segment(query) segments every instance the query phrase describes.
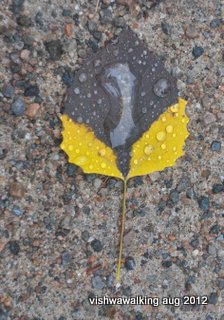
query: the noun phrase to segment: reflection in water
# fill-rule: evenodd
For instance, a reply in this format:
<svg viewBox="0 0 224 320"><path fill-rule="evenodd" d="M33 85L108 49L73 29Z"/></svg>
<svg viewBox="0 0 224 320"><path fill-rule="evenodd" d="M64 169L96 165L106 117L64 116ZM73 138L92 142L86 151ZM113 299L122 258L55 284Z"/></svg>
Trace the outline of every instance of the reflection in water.
<svg viewBox="0 0 224 320"><path fill-rule="evenodd" d="M113 148L124 145L129 137L130 137L135 126L132 115L132 111L134 102L134 93L136 78L130 70L127 63L124 64L118 63L108 67L100 77L101 84L104 88L110 95L111 107L108 116L107 127L109 128L111 144Z"/></svg>

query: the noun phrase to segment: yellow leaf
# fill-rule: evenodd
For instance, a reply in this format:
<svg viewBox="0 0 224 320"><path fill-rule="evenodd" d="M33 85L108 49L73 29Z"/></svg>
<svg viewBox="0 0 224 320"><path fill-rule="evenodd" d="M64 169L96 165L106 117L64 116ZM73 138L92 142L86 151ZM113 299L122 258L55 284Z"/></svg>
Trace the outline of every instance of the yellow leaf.
<svg viewBox="0 0 224 320"><path fill-rule="evenodd" d="M183 153L184 140L188 137L187 124L189 120L185 112L186 101L180 98L177 104L170 107L160 116L142 136L138 141L133 144L130 170L127 178L148 174L156 171L160 171L167 167L173 166L175 162Z"/></svg>
<svg viewBox="0 0 224 320"><path fill-rule="evenodd" d="M73 122L67 115L62 115L61 118L63 124L64 130L62 131L63 141L61 145L61 149L65 151L69 158L69 162L73 163L81 167L85 173L96 173L119 178L123 180L123 177L121 173L118 169L116 163L116 157L114 154L112 149L107 146L102 142L96 138L92 130L85 125Z"/></svg>

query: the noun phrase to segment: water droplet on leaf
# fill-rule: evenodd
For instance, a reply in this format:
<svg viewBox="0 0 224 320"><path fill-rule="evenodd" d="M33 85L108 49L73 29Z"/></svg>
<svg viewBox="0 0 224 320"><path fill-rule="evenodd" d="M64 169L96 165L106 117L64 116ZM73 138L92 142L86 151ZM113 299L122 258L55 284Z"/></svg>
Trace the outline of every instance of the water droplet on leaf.
<svg viewBox="0 0 224 320"><path fill-rule="evenodd" d="M81 73L79 76L79 81L82 83L86 81L87 79L87 77L85 73Z"/></svg>
<svg viewBox="0 0 224 320"><path fill-rule="evenodd" d="M77 86L74 90L74 93L78 95L79 93L80 95L80 90Z"/></svg>
<svg viewBox="0 0 224 320"><path fill-rule="evenodd" d="M164 141L166 137L166 136L165 132L161 131L157 133L156 136L157 140L160 141Z"/></svg>
<svg viewBox="0 0 224 320"><path fill-rule="evenodd" d="M167 97L169 95L171 88L169 81L166 79L159 79L154 85L153 90L156 96L163 98L163 97Z"/></svg>
<svg viewBox="0 0 224 320"><path fill-rule="evenodd" d="M147 145L144 149L144 153L147 155L151 154L153 150L153 146L151 145Z"/></svg>
<svg viewBox="0 0 224 320"><path fill-rule="evenodd" d="M166 127L166 132L168 133L172 133L173 131L173 126L169 125Z"/></svg>
<svg viewBox="0 0 224 320"><path fill-rule="evenodd" d="M76 158L75 157L75 162L79 165L83 165L87 163L88 162L88 158L85 156L80 156Z"/></svg>
<svg viewBox="0 0 224 320"><path fill-rule="evenodd" d="M104 168L102 169L106 168L106 163L104 162L101 163L101 168Z"/></svg>

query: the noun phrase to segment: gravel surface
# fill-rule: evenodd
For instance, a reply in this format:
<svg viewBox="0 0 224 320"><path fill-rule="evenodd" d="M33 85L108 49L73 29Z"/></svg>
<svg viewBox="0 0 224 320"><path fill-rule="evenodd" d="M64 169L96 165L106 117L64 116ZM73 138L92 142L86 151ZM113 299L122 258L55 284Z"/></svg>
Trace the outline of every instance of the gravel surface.
<svg viewBox="0 0 224 320"><path fill-rule="evenodd" d="M1 184L0 245L0 320L45 320L112 319L123 320L170 319L187 320L191 319L224 320L224 238L223 229L224 207L223 199L224 191L224 104L223 97L224 89L223 12L222 1L128 0L101 0L97 8L97 0L62 1L2 0L0 4L0 119L1 123L0 138L0 180ZM119 229L118 225L122 194L122 182L100 175L85 175L76 165L68 164L66 155L60 150L61 134L61 123L59 117L63 111L63 101L67 87L71 84L73 75L89 52L95 51L126 26L130 26L152 51L166 59L166 67L177 79L179 95L188 100L187 113L190 119L189 126L190 136L186 142L185 155L179 159L174 167L147 176L134 178L129 182L127 196L127 219L125 229L123 255L122 282L120 287L116 286L115 277ZM90 305L87 297L120 296L176 297L207 295L209 304L205 305L187 305L173 306L160 303L158 307L149 305Z"/></svg>

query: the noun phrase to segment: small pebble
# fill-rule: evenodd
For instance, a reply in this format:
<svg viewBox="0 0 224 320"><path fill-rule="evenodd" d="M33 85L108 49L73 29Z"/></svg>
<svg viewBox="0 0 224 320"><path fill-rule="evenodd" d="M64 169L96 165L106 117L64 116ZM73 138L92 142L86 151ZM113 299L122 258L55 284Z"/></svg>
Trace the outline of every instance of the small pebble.
<svg viewBox="0 0 224 320"><path fill-rule="evenodd" d="M73 20L76 26L80 25L79 24L79 16L80 15L76 14L73 16Z"/></svg>
<svg viewBox="0 0 224 320"><path fill-rule="evenodd" d="M16 15L20 13L21 10L22 12L24 3L25 0L12 0L10 7L10 9L13 13L14 14Z"/></svg>
<svg viewBox="0 0 224 320"><path fill-rule="evenodd" d="M217 293L213 292L209 295L208 300L208 302L211 304L215 305L218 301L218 297Z"/></svg>
<svg viewBox="0 0 224 320"><path fill-rule="evenodd" d="M65 252L62 253L61 258L61 262L63 266L68 265L71 261L71 257L69 253L65 251Z"/></svg>
<svg viewBox="0 0 224 320"><path fill-rule="evenodd" d="M171 190L170 195L170 199L173 203L174 204L178 203L179 199L179 195L178 191L174 189L175 190Z"/></svg>
<svg viewBox="0 0 224 320"><path fill-rule="evenodd" d="M23 211L21 210L19 206L15 205L15 207L14 205L11 211L12 213L13 214L18 217L22 216L23 215Z"/></svg>
<svg viewBox="0 0 224 320"><path fill-rule="evenodd" d="M103 246L100 240L95 239L91 242L91 246L95 252L100 252L103 248Z"/></svg>
<svg viewBox="0 0 224 320"><path fill-rule="evenodd" d="M199 239L194 237L191 241L190 244L195 250L199 245Z"/></svg>
<svg viewBox="0 0 224 320"><path fill-rule="evenodd" d="M18 99L14 101L11 106L12 113L16 116L20 116L24 114L25 110L25 106L24 102L20 99Z"/></svg>
<svg viewBox="0 0 224 320"><path fill-rule="evenodd" d="M127 270L134 270L136 264L133 258L131 257L127 257L125 260L125 261L124 265Z"/></svg>
<svg viewBox="0 0 224 320"><path fill-rule="evenodd" d="M36 85L31 85L27 87L24 92L24 96L29 97L37 96L39 93L39 87Z"/></svg>
<svg viewBox="0 0 224 320"><path fill-rule="evenodd" d="M192 51L192 53L195 58L196 59L197 59L204 53L204 49L200 46L195 46Z"/></svg>
<svg viewBox="0 0 224 320"><path fill-rule="evenodd" d="M88 231L86 230L85 230L81 233L81 237L83 241L88 241L88 240L90 236Z"/></svg>
<svg viewBox="0 0 224 320"><path fill-rule="evenodd" d="M106 24L112 22L112 18L113 20L111 10L108 8L104 9L103 8L100 12L100 17L101 23Z"/></svg>
<svg viewBox="0 0 224 320"><path fill-rule="evenodd" d="M9 248L12 254L14 255L18 255L20 251L20 246L18 242L19 241L13 240L9 242Z"/></svg>
<svg viewBox="0 0 224 320"><path fill-rule="evenodd" d="M93 21L89 20L87 26L88 26L88 30L92 33L92 32L97 30L97 23Z"/></svg>
<svg viewBox="0 0 224 320"><path fill-rule="evenodd" d="M208 211L209 207L209 198L205 196L201 196L198 200L199 208L203 210L204 211Z"/></svg>
<svg viewBox="0 0 224 320"><path fill-rule="evenodd" d="M222 184L214 184L212 188L212 192L215 194L219 193L223 191L224 191L224 185Z"/></svg>
<svg viewBox="0 0 224 320"><path fill-rule="evenodd" d="M68 9L63 9L62 14L62 16L67 17L71 17L72 13L72 10Z"/></svg>
<svg viewBox="0 0 224 320"><path fill-rule="evenodd" d="M100 41L102 37L102 33L99 31L94 31L92 34L94 38L98 41Z"/></svg>
<svg viewBox="0 0 224 320"><path fill-rule="evenodd" d="M194 26L193 25L189 25L186 29L185 32L185 36L186 34L187 38L192 39L194 39L198 37L198 33Z"/></svg>
<svg viewBox="0 0 224 320"><path fill-rule="evenodd" d="M163 30L164 34L168 35L169 37L172 33L172 26L169 24L163 21L161 23L162 32Z"/></svg>
<svg viewBox="0 0 224 320"><path fill-rule="evenodd" d="M190 185L190 179L187 177L183 177L178 183L177 187L177 191L180 192L187 190L187 189Z"/></svg>
<svg viewBox="0 0 224 320"><path fill-rule="evenodd" d="M97 177L94 181L94 183L93 183L95 188L98 189L99 189L102 183L102 180L98 178Z"/></svg>
<svg viewBox="0 0 224 320"><path fill-rule="evenodd" d="M95 276L93 277L91 283L92 281L92 287L95 289L100 290L104 288L105 287L105 283L103 281L100 276Z"/></svg>
<svg viewBox="0 0 224 320"><path fill-rule="evenodd" d="M28 60L30 56L30 51L26 49L25 49L21 51L20 56L22 60Z"/></svg>
<svg viewBox="0 0 224 320"><path fill-rule="evenodd" d="M4 159L6 156L8 152L9 151L5 148L0 148L0 160Z"/></svg>
<svg viewBox="0 0 224 320"><path fill-rule="evenodd" d="M25 189L24 187L21 183L17 182L12 182L11 184L10 182L9 189L9 195L16 198L20 199L24 197L25 193Z"/></svg>
<svg viewBox="0 0 224 320"><path fill-rule="evenodd" d="M8 318L8 312L3 311L0 307L0 320L7 320Z"/></svg>
<svg viewBox="0 0 224 320"><path fill-rule="evenodd" d="M76 165L72 164L68 164L67 166L66 173L68 176L74 176L74 175L77 171L78 167Z"/></svg>
<svg viewBox="0 0 224 320"><path fill-rule="evenodd" d="M223 290L224 288L224 278L218 278L216 282L217 285L220 290Z"/></svg>
<svg viewBox="0 0 224 320"><path fill-rule="evenodd" d="M43 27L44 25L43 14L40 10L39 13L38 11L35 17L35 21L36 23L39 27Z"/></svg>
<svg viewBox="0 0 224 320"><path fill-rule="evenodd" d="M28 117L32 118L36 118L35 117L37 114L40 108L40 105L37 103L32 103L32 104L27 107L29 108L27 108L25 113Z"/></svg>
<svg viewBox="0 0 224 320"><path fill-rule="evenodd" d="M7 98L13 98L15 92L15 88L10 84L5 84L2 89L2 91L1 89L3 95Z"/></svg>
<svg viewBox="0 0 224 320"><path fill-rule="evenodd" d="M168 268L172 266L172 261L168 260L164 260L166 261L162 261L162 266L166 268Z"/></svg>
<svg viewBox="0 0 224 320"><path fill-rule="evenodd" d="M61 41L59 40L51 40L53 41L45 42L44 44L46 49L49 54L51 60L55 61L60 59L63 53Z"/></svg>
<svg viewBox="0 0 224 320"><path fill-rule="evenodd" d="M205 112L204 115L204 121L205 125L208 125L217 121L216 117L213 113L209 112Z"/></svg>
<svg viewBox="0 0 224 320"><path fill-rule="evenodd" d="M71 71L69 70L65 70L65 71L62 76L62 81L66 86L70 86L72 83L73 79L73 75Z"/></svg>
<svg viewBox="0 0 224 320"><path fill-rule="evenodd" d="M211 150L214 151L218 152L221 151L221 142L219 141L213 141L211 145Z"/></svg>
<svg viewBox="0 0 224 320"><path fill-rule="evenodd" d="M215 256L217 252L217 251L215 246L210 244L210 245L207 246L207 251L209 255Z"/></svg>
<svg viewBox="0 0 224 320"><path fill-rule="evenodd" d="M31 18L25 15L20 15L17 19L17 21L18 25L19 25L23 27L30 27L32 25L32 21Z"/></svg>
<svg viewBox="0 0 224 320"><path fill-rule="evenodd" d="M222 19L214 19L210 22L210 26L212 29L219 28L217 27L221 26L222 22Z"/></svg>

